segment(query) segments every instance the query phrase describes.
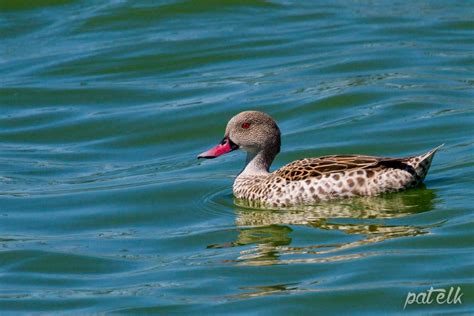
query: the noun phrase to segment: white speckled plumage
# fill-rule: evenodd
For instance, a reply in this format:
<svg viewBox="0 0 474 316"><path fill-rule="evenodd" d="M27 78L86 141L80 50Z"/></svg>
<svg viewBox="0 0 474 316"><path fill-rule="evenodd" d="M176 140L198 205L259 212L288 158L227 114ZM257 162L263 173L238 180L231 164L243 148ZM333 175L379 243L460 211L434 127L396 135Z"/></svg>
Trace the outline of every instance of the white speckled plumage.
<svg viewBox="0 0 474 316"><path fill-rule="evenodd" d="M246 166L235 180L233 187L234 195L238 198L258 202L264 206L283 207L302 204L310 204L318 201L339 198L358 196L374 196L383 193L396 191L415 186L424 180L434 155L440 146L422 155L403 158L390 158L356 155L338 155L304 159L295 161L273 172L269 172L269 168L280 149L280 132L274 120L265 113L254 111L246 111L234 116L228 123L224 139L217 147L199 155L199 158L213 158L235 149L240 148L247 152Z"/></svg>

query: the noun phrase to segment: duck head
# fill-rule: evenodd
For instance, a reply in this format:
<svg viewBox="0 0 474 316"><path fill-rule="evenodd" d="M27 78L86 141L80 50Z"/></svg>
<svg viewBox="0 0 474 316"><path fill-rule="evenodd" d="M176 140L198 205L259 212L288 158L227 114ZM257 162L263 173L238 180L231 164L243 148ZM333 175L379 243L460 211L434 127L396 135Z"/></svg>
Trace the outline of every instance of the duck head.
<svg viewBox="0 0 474 316"><path fill-rule="evenodd" d="M214 158L237 149L241 149L247 153L247 164L254 158L258 156L266 163L264 167L268 172L268 168L276 155L279 153L281 141L280 131L275 121L268 114L257 111L244 111L231 118L227 124L223 140L215 147L198 155L198 158L205 158L209 159Z"/></svg>

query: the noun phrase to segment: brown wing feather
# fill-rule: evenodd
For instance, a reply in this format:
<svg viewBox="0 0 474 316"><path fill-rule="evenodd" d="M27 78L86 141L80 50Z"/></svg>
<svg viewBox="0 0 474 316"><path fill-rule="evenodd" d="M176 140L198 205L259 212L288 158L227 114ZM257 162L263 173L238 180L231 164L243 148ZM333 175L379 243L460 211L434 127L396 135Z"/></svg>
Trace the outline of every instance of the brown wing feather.
<svg viewBox="0 0 474 316"><path fill-rule="evenodd" d="M278 176L291 181L297 181L315 177L319 177L328 174L358 169L372 169L389 168L406 169L412 168L406 164L406 159L390 158L356 155L336 155L332 156L325 156L317 158L308 158L300 160L297 160L273 172Z"/></svg>

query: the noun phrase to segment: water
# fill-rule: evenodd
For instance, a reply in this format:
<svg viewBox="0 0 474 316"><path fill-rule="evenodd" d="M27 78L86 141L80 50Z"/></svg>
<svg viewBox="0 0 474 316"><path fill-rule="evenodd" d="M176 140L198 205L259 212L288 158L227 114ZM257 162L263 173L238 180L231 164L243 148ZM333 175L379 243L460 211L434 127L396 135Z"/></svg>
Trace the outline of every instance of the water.
<svg viewBox="0 0 474 316"><path fill-rule="evenodd" d="M0 1L0 312L5 313L31 312L92 313L274 314L409 313L472 314L474 310L473 226L472 199L474 169L473 154L474 5L467 1L380 2L358 1L325 1L303 3L299 1L83 1L65 0L15 1ZM227 119L246 108L266 111L277 119L283 134L283 148L274 165L275 169L297 158L348 153L401 156L424 152L440 144L446 144L436 156L424 187L376 198L344 200L285 211L256 210L232 198L232 178L242 169L244 154L234 153L209 161L196 161L196 155L220 141ZM408 293L425 291L430 288L462 287L462 305L409 305L402 311Z"/></svg>

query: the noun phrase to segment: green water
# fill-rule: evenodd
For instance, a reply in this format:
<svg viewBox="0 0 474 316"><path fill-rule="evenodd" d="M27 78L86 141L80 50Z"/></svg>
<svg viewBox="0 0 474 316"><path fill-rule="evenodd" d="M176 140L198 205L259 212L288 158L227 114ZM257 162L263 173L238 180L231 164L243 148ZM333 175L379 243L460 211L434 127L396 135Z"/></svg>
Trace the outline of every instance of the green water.
<svg viewBox="0 0 474 316"><path fill-rule="evenodd" d="M295 314L474 314L473 157L474 89L474 3L467 1L199 1L150 1L0 0L0 313L141 313L290 315ZM283 211L258 210L233 199L231 188L233 179L243 166L244 154L237 152L207 161L197 161L196 155L217 143L222 137L227 119L247 108L268 112L278 121L283 134L282 151L274 163L274 169L298 158L347 153L398 156L421 153L443 143L423 187L375 198L346 200ZM462 287L462 305L404 305L407 294L432 288Z"/></svg>

